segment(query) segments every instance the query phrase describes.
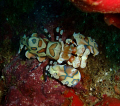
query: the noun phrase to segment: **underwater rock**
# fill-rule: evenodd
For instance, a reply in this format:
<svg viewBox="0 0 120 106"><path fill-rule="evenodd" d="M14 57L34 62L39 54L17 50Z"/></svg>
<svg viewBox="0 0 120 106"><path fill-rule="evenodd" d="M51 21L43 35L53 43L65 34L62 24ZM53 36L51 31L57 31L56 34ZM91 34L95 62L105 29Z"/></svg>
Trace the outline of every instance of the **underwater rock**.
<svg viewBox="0 0 120 106"><path fill-rule="evenodd" d="M118 28L120 28L120 18L119 20L120 15L118 14L114 14L116 13L120 13L120 1L118 0L68 0L70 1L77 7L81 10L85 12L96 12L103 13L105 14L104 19L105 22L109 25L113 25Z"/></svg>
<svg viewBox="0 0 120 106"><path fill-rule="evenodd" d="M109 25L107 26L113 25L118 28L120 29L120 14L105 14L104 17L104 21Z"/></svg>
<svg viewBox="0 0 120 106"><path fill-rule="evenodd" d="M104 96L102 101L98 102L95 106L119 106L120 104L120 100L116 98L112 98L110 97Z"/></svg>
<svg viewBox="0 0 120 106"><path fill-rule="evenodd" d="M83 106L83 103L81 99L76 95L74 90L68 90L70 91L65 91L64 94L65 97L73 99L72 100L71 106Z"/></svg>
<svg viewBox="0 0 120 106"><path fill-rule="evenodd" d="M6 85L8 89L7 95L6 95L4 104L5 106L16 105L20 105L20 104L25 106L33 106L37 105L38 106L42 105L45 106L49 106L50 104L53 106L53 105L58 106L63 103L65 98L62 94L63 91L68 89L67 87L62 85L57 81L48 77L46 82L44 81L43 72L44 67L48 64L48 61L44 62L41 66L31 72L29 72L31 69L35 67L38 63L39 62L35 59L24 61L23 61L17 56L15 57L14 57L10 64L6 66L4 70L3 71L6 81Z"/></svg>
<svg viewBox="0 0 120 106"><path fill-rule="evenodd" d="M70 1L83 11L88 12L93 12L108 13L120 13L120 1L118 0L68 0Z"/></svg>

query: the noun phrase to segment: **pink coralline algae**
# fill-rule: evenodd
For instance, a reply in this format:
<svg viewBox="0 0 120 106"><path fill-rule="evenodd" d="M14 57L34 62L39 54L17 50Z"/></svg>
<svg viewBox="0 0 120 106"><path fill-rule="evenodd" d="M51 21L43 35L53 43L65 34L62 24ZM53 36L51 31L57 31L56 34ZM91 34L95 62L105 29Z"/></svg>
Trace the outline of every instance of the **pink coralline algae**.
<svg viewBox="0 0 120 106"><path fill-rule="evenodd" d="M38 63L39 62L35 59L24 61L23 61L17 56L15 57L14 57L10 64L7 66L6 67L3 71L4 74L6 79L6 86L8 87L8 91L6 96L5 99L4 105L7 106L20 106L18 105L27 106L59 106L64 102L65 98L62 94L62 92L68 89L66 86L64 86L57 81L48 77L46 83L44 80L43 73L43 69L48 63L48 61L44 62L41 66L31 72L29 72L31 69L35 67Z"/></svg>

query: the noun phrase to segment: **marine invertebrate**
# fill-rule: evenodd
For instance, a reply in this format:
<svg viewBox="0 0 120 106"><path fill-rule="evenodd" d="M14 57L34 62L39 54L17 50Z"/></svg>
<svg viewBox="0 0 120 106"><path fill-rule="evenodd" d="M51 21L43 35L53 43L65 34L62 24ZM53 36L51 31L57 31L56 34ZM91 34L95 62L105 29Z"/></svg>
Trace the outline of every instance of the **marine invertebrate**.
<svg viewBox="0 0 120 106"><path fill-rule="evenodd" d="M120 14L104 14L104 20L110 27L110 25L114 25L115 27L120 28Z"/></svg>
<svg viewBox="0 0 120 106"><path fill-rule="evenodd" d="M120 1L118 0L113 0L115 1L111 0L68 0L71 1L73 3L79 8L83 11L90 12L94 12L109 13L119 13L120 11Z"/></svg>
<svg viewBox="0 0 120 106"><path fill-rule="evenodd" d="M72 100L71 106L83 106L84 105L82 100L76 95L74 90L68 90L70 91L65 91L63 95L68 98L72 99L71 102Z"/></svg>
<svg viewBox="0 0 120 106"><path fill-rule="evenodd" d="M95 106L108 106L106 105L111 106L119 106L120 104L120 100L116 98L107 97L106 94L103 98L103 100L97 103Z"/></svg>
<svg viewBox="0 0 120 106"><path fill-rule="evenodd" d="M120 10L120 1L118 0L113 0L115 1L111 0L68 0L70 1L77 7L81 10L87 12L97 12L106 14L104 16L104 21L109 25L113 25L118 28L120 28L120 14L119 16Z"/></svg>
<svg viewBox="0 0 120 106"><path fill-rule="evenodd" d="M48 29L44 29L44 31L47 35L48 33L49 38L42 38L38 37L37 33L33 33L31 37L27 37L25 36L21 39L19 53L20 53L23 48L26 48L26 51L25 56L30 59L31 58L37 58L40 63L38 66L48 58L53 60L50 60L50 65L48 65L46 66L46 70L56 79L57 79L63 83L64 84L70 87L74 86L80 81L81 77L79 70L77 69L78 67L85 68L88 55L91 53L95 56L96 55L99 53L97 47L96 41L90 38L92 37L86 37L83 35L79 33L74 33L73 35L74 39L66 39L65 42L63 41L62 40L63 29L62 31L58 26L56 29L56 41L52 42L51 40L50 42L50 35L47 30ZM31 69L30 72L32 71ZM36 66L35 68L37 68Z"/></svg>
<svg viewBox="0 0 120 106"><path fill-rule="evenodd" d="M70 87L75 85L80 81L81 77L80 72L76 69L72 67L64 65L53 65L55 66L50 66L49 71L49 72L53 78L54 77L55 79L59 79L59 81L63 82L61 83L65 85L65 84Z"/></svg>

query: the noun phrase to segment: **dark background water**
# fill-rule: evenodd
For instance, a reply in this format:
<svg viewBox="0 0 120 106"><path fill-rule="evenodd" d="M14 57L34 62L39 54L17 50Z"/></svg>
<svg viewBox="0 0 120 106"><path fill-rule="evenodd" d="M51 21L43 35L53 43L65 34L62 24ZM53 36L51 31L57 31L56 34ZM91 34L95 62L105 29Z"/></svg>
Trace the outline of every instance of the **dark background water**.
<svg viewBox="0 0 120 106"><path fill-rule="evenodd" d="M107 58L108 58L113 61L111 62L115 62L119 63L120 57L119 50L120 52L120 47L119 43L120 39L120 30L117 28L113 26L108 26L104 21L104 15L99 13L87 13L83 12L76 7L70 2L67 0L30 0L32 1L26 0L1 0L0 3L0 31L0 59L2 64L1 66L3 69L3 63L6 62L6 56L11 55L9 56L14 55L17 53L19 46L19 41L21 36L28 33L30 34L34 32L39 32L40 28L45 25L51 26L52 22L53 23L59 26L63 26L65 29L78 31L85 35L86 36L90 36L95 39L99 46L102 45L102 49Z"/></svg>

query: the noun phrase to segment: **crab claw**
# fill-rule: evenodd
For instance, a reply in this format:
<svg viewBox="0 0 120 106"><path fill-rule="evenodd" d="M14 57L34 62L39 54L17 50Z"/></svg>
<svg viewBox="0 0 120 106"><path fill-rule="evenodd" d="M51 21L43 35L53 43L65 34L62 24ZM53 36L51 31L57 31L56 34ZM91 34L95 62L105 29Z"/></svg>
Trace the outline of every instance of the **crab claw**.
<svg viewBox="0 0 120 106"><path fill-rule="evenodd" d="M59 82L60 80L63 85L67 85L69 87L74 87L76 84L77 86L77 84L80 80L81 79L81 75L79 71L76 69L72 67L64 65L53 65L55 66L50 66L50 69L48 70L52 77L54 77L54 78L59 80Z"/></svg>

